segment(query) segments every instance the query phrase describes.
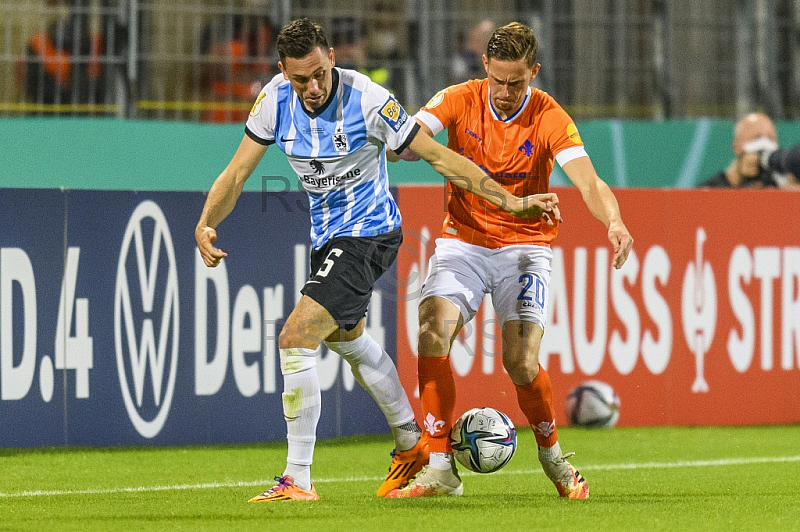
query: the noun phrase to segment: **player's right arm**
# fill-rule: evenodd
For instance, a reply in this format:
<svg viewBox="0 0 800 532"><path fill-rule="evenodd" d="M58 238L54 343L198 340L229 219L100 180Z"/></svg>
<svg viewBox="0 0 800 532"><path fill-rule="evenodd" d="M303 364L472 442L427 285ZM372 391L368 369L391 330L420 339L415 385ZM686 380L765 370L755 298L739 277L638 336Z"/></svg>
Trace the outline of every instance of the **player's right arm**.
<svg viewBox="0 0 800 532"><path fill-rule="evenodd" d="M229 163L216 179L209 192L202 212L195 230L195 236L198 248L206 266L215 267L227 254L213 245L217 238L216 227L233 209L242 191L245 182L253 172L266 151L268 147L252 140L249 136L245 135L242 140L236 152Z"/></svg>
<svg viewBox="0 0 800 532"><path fill-rule="evenodd" d="M391 140L387 144L388 158L390 162L402 159L413 161L420 157L430 164L435 170L455 185L482 198L493 205L520 217L542 217L552 224L554 220L560 220L557 195L550 193L521 198L513 195L484 173L474 162L433 140L433 130L416 117L414 123L407 120L408 116L398 101L383 88L372 84L373 94L369 100L375 112L368 112L366 116L370 117L377 131L381 131ZM402 139L397 136L400 131L404 131ZM424 133L419 135L419 128Z"/></svg>
<svg viewBox="0 0 800 532"><path fill-rule="evenodd" d="M417 134L407 148L429 163L438 172L455 185L484 199L493 205L519 217L542 217L551 225L556 221L561 221L557 195L553 193L537 194L524 197L516 197L485 174L475 163L435 141L432 130L425 124L417 120L423 134Z"/></svg>

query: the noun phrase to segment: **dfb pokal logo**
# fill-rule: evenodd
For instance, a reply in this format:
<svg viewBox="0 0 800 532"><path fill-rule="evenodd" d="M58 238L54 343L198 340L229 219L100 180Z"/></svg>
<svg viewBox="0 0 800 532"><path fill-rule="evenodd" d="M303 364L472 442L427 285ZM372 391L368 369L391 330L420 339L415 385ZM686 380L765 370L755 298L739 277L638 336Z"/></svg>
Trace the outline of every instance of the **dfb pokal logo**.
<svg viewBox="0 0 800 532"><path fill-rule="evenodd" d="M157 204L151 201L144 201L136 207L128 223L122 242L117 271L114 318L117 367L123 399L128 414L135 428L143 437L153 438L161 431L168 415L174 391L178 356L179 330L179 302L177 268L173 244L166 218Z"/></svg>
<svg viewBox="0 0 800 532"><path fill-rule="evenodd" d="M695 379L692 385L692 393L704 393L709 391L709 386L704 375L704 363L705 355L709 350L714 338L717 319L717 298L715 277L710 263L703 259L703 246L707 239L707 235L703 227L699 227L696 232L695 262L688 264L684 277L682 292L682 317L684 333L688 346L695 356Z"/></svg>

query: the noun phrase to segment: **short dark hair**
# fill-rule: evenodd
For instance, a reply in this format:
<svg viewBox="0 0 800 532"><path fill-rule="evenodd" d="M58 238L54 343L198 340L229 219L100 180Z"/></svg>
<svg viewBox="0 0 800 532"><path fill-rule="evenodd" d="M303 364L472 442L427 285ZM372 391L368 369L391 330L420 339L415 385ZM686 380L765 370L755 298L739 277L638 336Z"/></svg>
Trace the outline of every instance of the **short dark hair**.
<svg viewBox="0 0 800 532"><path fill-rule="evenodd" d="M495 30L490 39L487 46L487 58L508 61L516 61L524 59L529 68L534 66L538 50L538 44L532 29L518 22L512 22Z"/></svg>
<svg viewBox="0 0 800 532"><path fill-rule="evenodd" d="M282 62L288 57L298 59L306 56L315 48L320 47L327 53L329 46L323 28L318 24L312 22L307 18L302 18L293 21L282 28L277 38L277 49L279 58Z"/></svg>

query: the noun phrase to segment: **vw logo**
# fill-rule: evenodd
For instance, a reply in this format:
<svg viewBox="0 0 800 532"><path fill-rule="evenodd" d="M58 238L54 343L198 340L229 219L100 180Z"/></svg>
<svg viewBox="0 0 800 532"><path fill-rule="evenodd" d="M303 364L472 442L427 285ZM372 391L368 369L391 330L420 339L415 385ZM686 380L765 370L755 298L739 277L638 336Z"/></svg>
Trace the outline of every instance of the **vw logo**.
<svg viewBox="0 0 800 532"><path fill-rule="evenodd" d="M174 391L178 356L179 330L179 302L177 268L173 244L166 218L157 204L148 200L139 204L132 214L124 234L118 262L115 296L114 315L116 359L123 400L128 414L135 428L143 437L153 438L161 431L168 415Z"/></svg>

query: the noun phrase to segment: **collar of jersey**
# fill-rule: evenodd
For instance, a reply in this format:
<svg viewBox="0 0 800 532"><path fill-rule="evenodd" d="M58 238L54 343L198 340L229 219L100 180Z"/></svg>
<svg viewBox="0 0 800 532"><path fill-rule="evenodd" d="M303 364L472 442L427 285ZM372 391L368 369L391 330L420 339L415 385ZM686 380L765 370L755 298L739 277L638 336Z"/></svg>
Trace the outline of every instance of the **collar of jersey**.
<svg viewBox="0 0 800 532"><path fill-rule="evenodd" d="M530 86L527 88L527 92L523 101L518 110L516 111L505 119L501 118L495 109L491 101L491 88L487 92L487 96L488 102L494 118L497 120L505 122L509 122L513 120L524 110L528 103L532 92Z"/></svg>
<svg viewBox="0 0 800 532"><path fill-rule="evenodd" d="M309 118L313 119L321 115L328 107L335 98L338 90L339 82L339 74L337 68L332 68L332 86L328 98L323 105L313 112L307 110L301 101L300 103L300 107Z"/></svg>

